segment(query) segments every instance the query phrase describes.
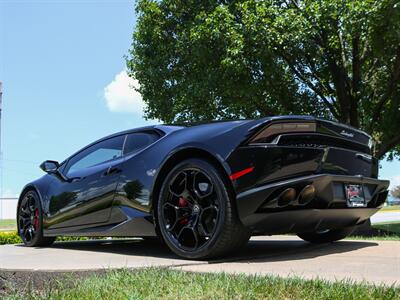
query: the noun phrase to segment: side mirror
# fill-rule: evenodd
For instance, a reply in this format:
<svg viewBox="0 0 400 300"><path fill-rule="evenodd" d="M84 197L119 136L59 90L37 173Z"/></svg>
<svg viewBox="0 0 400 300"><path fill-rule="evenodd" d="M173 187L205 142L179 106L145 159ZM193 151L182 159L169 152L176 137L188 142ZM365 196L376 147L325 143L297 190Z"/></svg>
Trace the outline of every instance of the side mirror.
<svg viewBox="0 0 400 300"><path fill-rule="evenodd" d="M56 161L48 160L44 162L39 167L45 172L50 174L54 174L57 173L59 166L60 166L58 162Z"/></svg>

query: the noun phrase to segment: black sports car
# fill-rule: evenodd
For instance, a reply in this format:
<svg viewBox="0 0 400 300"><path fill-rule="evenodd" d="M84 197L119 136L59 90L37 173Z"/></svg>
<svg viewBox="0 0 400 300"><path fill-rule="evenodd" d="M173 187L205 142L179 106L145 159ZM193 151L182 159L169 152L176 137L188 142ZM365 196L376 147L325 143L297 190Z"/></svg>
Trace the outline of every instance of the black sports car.
<svg viewBox="0 0 400 300"><path fill-rule="evenodd" d="M160 125L129 130L106 137L87 146L61 163L46 160L40 167L48 174L24 187L19 200L17 216L19 234L27 246L49 246L57 236L111 236L160 237L176 255L188 258L207 258L222 255L245 244L252 235L294 233L306 241L318 243L342 239L379 210L387 198L389 181L378 180L378 161L371 156L371 137L359 130L333 122L306 116L283 116L251 120L218 122L187 127Z"/></svg>

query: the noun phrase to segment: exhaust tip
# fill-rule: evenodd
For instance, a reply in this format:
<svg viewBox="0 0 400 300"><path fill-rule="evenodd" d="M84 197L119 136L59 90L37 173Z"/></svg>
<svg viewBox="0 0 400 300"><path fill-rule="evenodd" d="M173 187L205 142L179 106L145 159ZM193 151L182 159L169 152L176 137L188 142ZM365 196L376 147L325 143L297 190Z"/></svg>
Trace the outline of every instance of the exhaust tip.
<svg viewBox="0 0 400 300"><path fill-rule="evenodd" d="M279 195L278 200L278 205L279 207L283 207L288 205L296 199L296 190L293 188L287 188Z"/></svg>
<svg viewBox="0 0 400 300"><path fill-rule="evenodd" d="M298 202L301 205L305 205L309 203L314 199L316 194L316 190L314 186L312 185L306 185L302 190L299 195Z"/></svg>

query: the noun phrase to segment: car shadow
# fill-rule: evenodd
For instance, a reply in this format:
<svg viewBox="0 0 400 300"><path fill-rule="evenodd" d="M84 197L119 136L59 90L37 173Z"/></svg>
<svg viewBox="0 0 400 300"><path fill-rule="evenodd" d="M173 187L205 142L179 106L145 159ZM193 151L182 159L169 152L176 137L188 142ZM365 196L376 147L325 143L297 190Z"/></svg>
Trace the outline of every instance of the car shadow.
<svg viewBox="0 0 400 300"><path fill-rule="evenodd" d="M378 243L371 241L355 241L345 240L332 243L322 244L312 244L299 240L251 240L244 248L230 256L220 259L211 260L209 263L219 263L238 262L247 263L289 261L310 259L322 256L327 256L333 254L337 254L349 252L364 248L378 246Z"/></svg>
<svg viewBox="0 0 400 300"><path fill-rule="evenodd" d="M252 239L246 246L238 250L234 253L223 258L204 261L210 264L220 263L235 262L249 263L250 262L269 262L301 260L334 254L350 252L364 248L378 246L378 243L371 241L355 241L345 240L333 243L315 245L297 239L289 240L287 238L280 240L275 238L270 240L267 239L257 240ZM53 245L52 248L60 249L77 250L110 253L125 255L149 257L155 257L169 259L180 259L174 254L164 245L158 241L154 241L135 239L126 239L124 240L96 240L63 242L58 242Z"/></svg>
<svg viewBox="0 0 400 300"><path fill-rule="evenodd" d="M110 253L124 255L165 258L172 259L177 259L178 257L167 248L164 244L157 240L126 239L115 239L111 240L91 240L79 241L57 242L52 245L51 248L70 250L88 251Z"/></svg>

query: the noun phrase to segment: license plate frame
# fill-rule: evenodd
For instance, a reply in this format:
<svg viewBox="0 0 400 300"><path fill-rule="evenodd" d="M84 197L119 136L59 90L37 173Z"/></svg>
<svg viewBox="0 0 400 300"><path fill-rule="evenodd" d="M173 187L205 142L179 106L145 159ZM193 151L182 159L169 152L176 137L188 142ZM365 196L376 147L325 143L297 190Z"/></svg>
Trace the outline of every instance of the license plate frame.
<svg viewBox="0 0 400 300"><path fill-rule="evenodd" d="M344 187L346 198L347 206L352 208L356 207L354 208L366 207L367 203L364 194L364 189L363 185L359 184L345 184Z"/></svg>

